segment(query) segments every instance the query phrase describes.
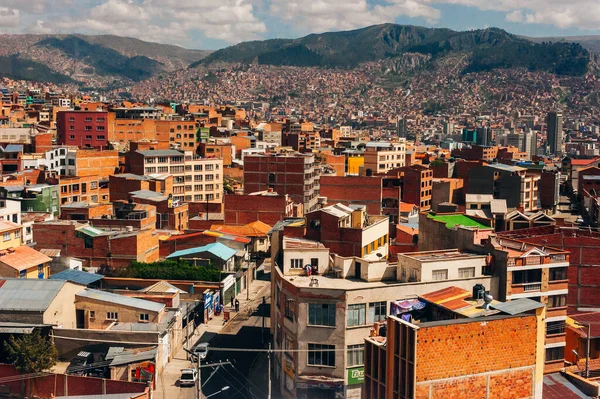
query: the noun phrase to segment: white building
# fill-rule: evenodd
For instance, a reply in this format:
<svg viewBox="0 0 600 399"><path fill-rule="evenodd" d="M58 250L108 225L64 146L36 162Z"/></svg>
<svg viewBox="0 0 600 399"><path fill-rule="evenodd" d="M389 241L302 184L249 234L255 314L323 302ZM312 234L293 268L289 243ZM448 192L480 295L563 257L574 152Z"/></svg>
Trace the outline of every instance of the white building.
<svg viewBox="0 0 600 399"><path fill-rule="evenodd" d="M55 173L62 176L76 176L76 150L68 147L58 147L41 154L26 154L22 156L24 168L27 169L40 169Z"/></svg>
<svg viewBox="0 0 600 399"><path fill-rule="evenodd" d="M364 166L365 170L369 169L374 173L385 173L393 169L404 167L406 163L406 141L404 138L400 138L398 142L367 142L364 154Z"/></svg>

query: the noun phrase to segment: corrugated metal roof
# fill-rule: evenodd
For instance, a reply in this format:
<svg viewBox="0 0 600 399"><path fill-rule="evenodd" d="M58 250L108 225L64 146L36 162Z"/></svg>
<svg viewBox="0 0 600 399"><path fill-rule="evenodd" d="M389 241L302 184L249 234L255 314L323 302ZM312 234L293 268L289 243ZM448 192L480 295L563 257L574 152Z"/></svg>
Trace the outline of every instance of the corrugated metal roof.
<svg viewBox="0 0 600 399"><path fill-rule="evenodd" d="M168 282L163 280L156 283L148 287L144 288L140 290L141 292L160 293L184 293L186 292L182 290L169 283Z"/></svg>
<svg viewBox="0 0 600 399"><path fill-rule="evenodd" d="M232 258L235 254L236 250L232 249L221 243L213 243L203 246L174 252L167 257L167 259L179 258L185 256L204 253L208 252L215 256L225 260Z"/></svg>
<svg viewBox="0 0 600 399"><path fill-rule="evenodd" d="M20 271L51 262L51 258L43 254L28 246L21 246L14 248L9 248L4 250L0 250L0 263L8 266Z"/></svg>
<svg viewBox="0 0 600 399"><path fill-rule="evenodd" d="M492 303L491 307L511 315L514 315L534 310L545 306L539 302L526 298L521 298L507 302Z"/></svg>
<svg viewBox="0 0 600 399"><path fill-rule="evenodd" d="M89 225L85 225L85 226L75 229L78 231L89 236L94 237L103 235L108 234L104 231Z"/></svg>
<svg viewBox="0 0 600 399"><path fill-rule="evenodd" d="M111 303L134 308L146 310L154 312L159 312L164 309L165 305L137 298L129 297L103 291L92 289L86 289L76 294L79 297Z"/></svg>
<svg viewBox="0 0 600 399"><path fill-rule="evenodd" d="M110 364L110 366L126 365L127 364L135 363L152 360L156 361L155 360L157 352L157 348L146 351L137 353L126 352L116 355Z"/></svg>
<svg viewBox="0 0 600 399"><path fill-rule="evenodd" d="M38 311L45 311L66 283L66 281L58 280L19 279L18 279L6 279L0 281L0 310Z"/></svg>
<svg viewBox="0 0 600 399"><path fill-rule="evenodd" d="M98 274L92 273L76 270L70 269L65 270L50 276L49 279L60 280L64 280L84 285L88 285L102 279L105 276Z"/></svg>

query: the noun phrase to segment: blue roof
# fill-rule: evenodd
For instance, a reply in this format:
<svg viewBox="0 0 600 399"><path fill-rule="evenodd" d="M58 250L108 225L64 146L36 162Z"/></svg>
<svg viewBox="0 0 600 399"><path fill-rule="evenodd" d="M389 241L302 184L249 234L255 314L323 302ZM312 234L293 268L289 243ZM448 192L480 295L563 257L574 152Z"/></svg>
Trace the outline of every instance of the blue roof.
<svg viewBox="0 0 600 399"><path fill-rule="evenodd" d="M59 280L63 280L75 283L84 285L88 285L102 279L105 276L98 274L90 273L82 271L76 270L68 269L49 276L49 279Z"/></svg>
<svg viewBox="0 0 600 399"><path fill-rule="evenodd" d="M192 248L184 250L177 251L167 256L167 259L178 258L186 256L208 252L215 256L220 258L225 261L231 258L236 254L236 250L233 249L221 243L216 242L204 246Z"/></svg>
<svg viewBox="0 0 600 399"><path fill-rule="evenodd" d="M23 145L12 144L8 144L4 149L4 152L23 152Z"/></svg>

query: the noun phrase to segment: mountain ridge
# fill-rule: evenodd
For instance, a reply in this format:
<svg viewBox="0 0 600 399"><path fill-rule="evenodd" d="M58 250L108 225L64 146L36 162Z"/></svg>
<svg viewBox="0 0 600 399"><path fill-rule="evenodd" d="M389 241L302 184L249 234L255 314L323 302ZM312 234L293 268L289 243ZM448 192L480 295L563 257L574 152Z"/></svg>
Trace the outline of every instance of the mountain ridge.
<svg viewBox="0 0 600 399"><path fill-rule="evenodd" d="M510 33L498 28L492 28L464 31L455 31L445 28L428 28L411 25L402 25L386 23L348 31L330 32L309 35L295 39L270 39L262 41L245 42L216 51L189 66L194 67L219 62L253 63L282 66L311 66L353 68L364 62L380 61L410 53L428 54L435 58L452 53L467 52L471 53L469 64L463 72L473 72L498 68L522 67L531 70L543 70L559 74L572 75L583 75L586 71L591 58L588 51L576 43L551 43L541 42L537 43ZM481 60L487 56L490 60Z"/></svg>

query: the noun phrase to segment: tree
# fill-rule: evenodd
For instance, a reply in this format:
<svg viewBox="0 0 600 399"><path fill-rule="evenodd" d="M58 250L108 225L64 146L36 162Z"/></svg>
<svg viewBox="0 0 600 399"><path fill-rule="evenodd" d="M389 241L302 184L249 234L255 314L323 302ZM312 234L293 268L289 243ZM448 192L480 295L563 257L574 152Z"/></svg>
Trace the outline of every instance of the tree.
<svg viewBox="0 0 600 399"><path fill-rule="evenodd" d="M4 349L7 360L15 366L17 370L25 374L41 372L52 367L57 363L58 357L58 353L55 346L47 337L43 337L37 329L31 334L25 334L20 337L11 336L9 340L4 343Z"/></svg>

